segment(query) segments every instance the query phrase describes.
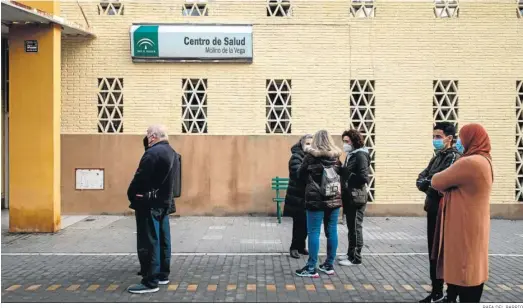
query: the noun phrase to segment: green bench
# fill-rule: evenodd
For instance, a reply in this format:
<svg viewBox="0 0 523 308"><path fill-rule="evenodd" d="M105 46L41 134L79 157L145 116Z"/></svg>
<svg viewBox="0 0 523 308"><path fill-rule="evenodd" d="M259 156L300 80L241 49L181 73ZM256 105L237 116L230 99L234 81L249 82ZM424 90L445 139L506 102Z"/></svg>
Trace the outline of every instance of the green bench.
<svg viewBox="0 0 523 308"><path fill-rule="evenodd" d="M272 179L272 190L276 190L276 197L271 200L276 203L277 207L277 215L278 223L281 223L282 211L282 206L281 206L284 202L286 197L282 196L281 196L280 192L286 192L289 182L289 178L284 178L276 177Z"/></svg>

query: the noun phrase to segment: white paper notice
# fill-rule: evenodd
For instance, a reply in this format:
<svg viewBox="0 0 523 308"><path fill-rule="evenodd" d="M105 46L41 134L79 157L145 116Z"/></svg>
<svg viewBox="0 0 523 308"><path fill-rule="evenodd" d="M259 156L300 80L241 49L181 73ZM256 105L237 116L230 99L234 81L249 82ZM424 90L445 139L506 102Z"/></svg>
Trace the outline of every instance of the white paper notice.
<svg viewBox="0 0 523 308"><path fill-rule="evenodd" d="M76 169L76 190L104 190L104 169Z"/></svg>

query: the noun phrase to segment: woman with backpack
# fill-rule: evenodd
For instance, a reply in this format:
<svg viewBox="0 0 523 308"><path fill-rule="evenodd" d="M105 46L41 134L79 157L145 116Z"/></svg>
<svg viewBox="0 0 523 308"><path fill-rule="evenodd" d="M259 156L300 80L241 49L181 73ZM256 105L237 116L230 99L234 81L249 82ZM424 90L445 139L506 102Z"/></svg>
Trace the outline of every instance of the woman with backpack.
<svg viewBox="0 0 523 308"><path fill-rule="evenodd" d="M305 155L305 150L311 145L312 139L312 135L308 134L300 138L300 139L291 149L292 154L289 163L289 183L285 199L283 215L293 217L292 242L290 248L290 257L298 259L303 255L309 255L306 247L307 229L305 207L305 187L306 181L300 180L298 177L298 170L301 165Z"/></svg>
<svg viewBox="0 0 523 308"><path fill-rule="evenodd" d="M343 145L343 149L348 154L341 169L342 181L342 193L343 211L346 216L348 235L348 253L339 257L339 264L343 266L357 265L362 263L362 258L361 253L363 246L363 239L362 224L368 196L369 169L370 165L370 157L368 149L364 145L364 138L358 130L352 129L342 133Z"/></svg>
<svg viewBox="0 0 523 308"><path fill-rule="evenodd" d="M305 205L307 221L309 256L306 266L301 269L296 271L296 275L303 277L310 277L315 278L319 277L316 267L318 260L320 233L322 222L325 224L325 234L327 238L327 257L324 263L319 266L319 270L329 275L335 274L333 264L335 259L338 242L337 229L337 224L339 212L341 205L341 187L339 174L341 163L339 160L342 152L334 143L332 138L326 130L320 130L314 135L311 146L306 152L305 157L299 170L298 169L299 178L306 181L305 198Z"/></svg>

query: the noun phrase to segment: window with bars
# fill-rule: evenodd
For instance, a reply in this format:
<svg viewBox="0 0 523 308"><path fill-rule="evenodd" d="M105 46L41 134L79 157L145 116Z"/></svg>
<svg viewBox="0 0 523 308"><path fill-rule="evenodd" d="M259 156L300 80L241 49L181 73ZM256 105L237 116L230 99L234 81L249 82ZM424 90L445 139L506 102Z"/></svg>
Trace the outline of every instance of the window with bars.
<svg viewBox="0 0 523 308"><path fill-rule="evenodd" d="M208 133L207 120L207 86L208 84L207 79L182 79L182 133Z"/></svg>
<svg viewBox="0 0 523 308"><path fill-rule="evenodd" d="M458 91L458 80L433 80L433 88L434 92L433 99L433 119L435 123L442 122L449 122L454 123L457 127L458 123L459 100Z"/></svg>
<svg viewBox="0 0 523 308"><path fill-rule="evenodd" d="M266 81L266 88L267 92L266 97L266 116L267 120L266 127L266 133L273 134L291 134L291 119L292 115L291 104L291 93L292 81L285 79L270 79Z"/></svg>
<svg viewBox="0 0 523 308"><path fill-rule="evenodd" d="M104 77L102 78L98 78L98 101L97 105L98 115L98 133L123 133L123 78L114 78Z"/></svg>
<svg viewBox="0 0 523 308"><path fill-rule="evenodd" d="M362 134L365 140L365 146L368 148L371 159L369 189L369 201L374 202L376 194L375 185L375 124L375 80L350 80L350 104L351 128L359 130Z"/></svg>
<svg viewBox="0 0 523 308"><path fill-rule="evenodd" d="M373 0L352 0L351 3L350 12L350 16L356 18L371 18L375 16L375 1Z"/></svg>
<svg viewBox="0 0 523 308"><path fill-rule="evenodd" d="M517 15L519 18L523 18L523 0L518 0L517 5Z"/></svg>
<svg viewBox="0 0 523 308"><path fill-rule="evenodd" d="M200 1L188 1L183 5L182 10L182 15L185 16L208 16L208 5L206 2Z"/></svg>
<svg viewBox="0 0 523 308"><path fill-rule="evenodd" d="M436 18L455 18L459 17L459 0L435 0L434 3L434 14Z"/></svg>
<svg viewBox="0 0 523 308"><path fill-rule="evenodd" d="M124 7L122 3L117 0L112 0L110 1L101 1L98 5L98 14L101 15L124 15Z"/></svg>
<svg viewBox="0 0 523 308"><path fill-rule="evenodd" d="M292 16L292 5L290 0L268 0L267 3L267 16L274 17L285 17Z"/></svg>
<svg viewBox="0 0 523 308"><path fill-rule="evenodd" d="M516 82L516 142L516 185L515 196L517 202L523 202L523 79Z"/></svg>

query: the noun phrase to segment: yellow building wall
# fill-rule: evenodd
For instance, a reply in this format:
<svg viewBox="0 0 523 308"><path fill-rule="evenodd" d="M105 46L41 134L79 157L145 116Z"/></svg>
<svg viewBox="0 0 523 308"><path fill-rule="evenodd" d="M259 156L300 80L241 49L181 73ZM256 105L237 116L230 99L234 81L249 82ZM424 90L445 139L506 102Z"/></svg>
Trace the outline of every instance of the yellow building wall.
<svg viewBox="0 0 523 308"><path fill-rule="evenodd" d="M24 0L20 1L17 1L32 8L40 10L50 14L56 15L60 15L60 6L61 4L59 0L50 1L34 0Z"/></svg>
<svg viewBox="0 0 523 308"><path fill-rule="evenodd" d="M292 134L299 135L325 128L337 136L350 125L350 79L371 79L376 81L376 204L421 204L424 197L415 187L415 179L431 158L433 79L459 79L459 126L476 121L486 126L492 140L495 178L492 202L499 204L515 204L515 81L523 79L523 43L523 19L516 18L516 1L460 1L460 18L440 19L433 16L433 1L376 1L376 17L367 19L349 17L350 1L293 1L293 17L266 17L266 1L213 0L209 4L209 17L184 17L181 13L184 1L123 1L124 16L98 16L97 2L79 1L96 36L96 40L63 39L62 51L62 134L97 134L97 110L96 105L97 77L124 77L124 134L143 134L148 124L158 122L166 124L172 134L181 134L181 78L208 78L208 126L210 135L265 135L265 79L292 78ZM130 55L129 28L133 22L180 23L253 23L254 62L250 64L133 64ZM76 2L63 1L61 14L69 20L86 23ZM288 149L270 149L279 151L288 156Z"/></svg>
<svg viewBox="0 0 523 308"><path fill-rule="evenodd" d="M10 232L54 232L60 229L60 119L61 81L60 77L61 45L61 27L51 25L38 27L28 26L12 26L9 31L10 128L9 126L10 152L9 162L10 166L10 193L9 228ZM59 3L30 1L24 1L25 4L58 15ZM36 53L25 53L24 40L37 40L39 49Z"/></svg>

